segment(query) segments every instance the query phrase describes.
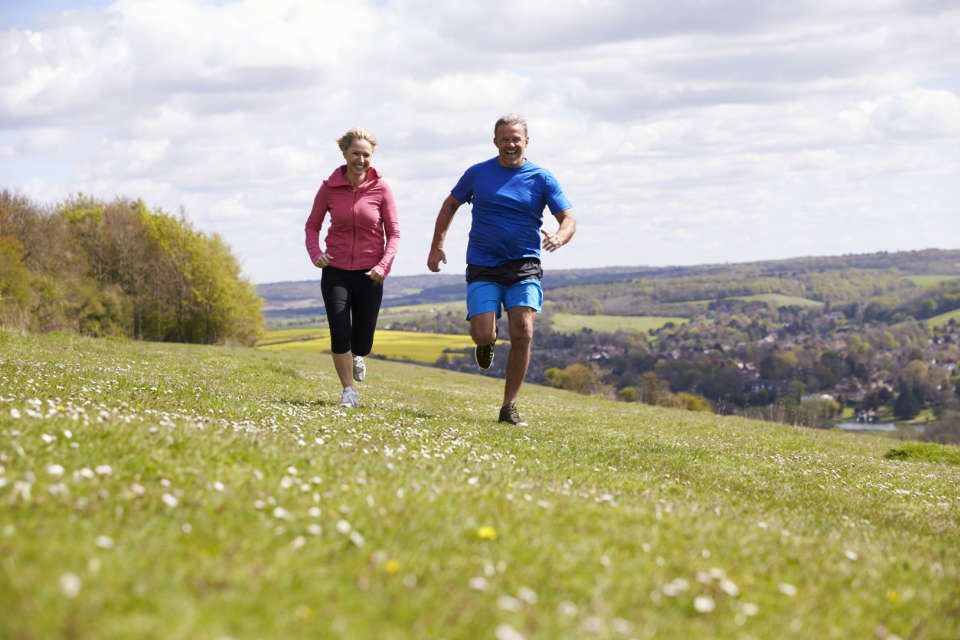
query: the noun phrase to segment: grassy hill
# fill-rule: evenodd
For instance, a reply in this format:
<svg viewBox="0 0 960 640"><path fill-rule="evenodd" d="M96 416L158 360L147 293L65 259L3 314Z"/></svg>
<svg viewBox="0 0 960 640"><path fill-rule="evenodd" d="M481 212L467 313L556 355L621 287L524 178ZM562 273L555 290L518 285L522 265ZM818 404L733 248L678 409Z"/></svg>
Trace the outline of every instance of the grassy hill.
<svg viewBox="0 0 960 640"><path fill-rule="evenodd" d="M959 277L956 275L916 275L904 277L905 279L910 281L918 286L925 287L930 287L935 286L943 282L954 280Z"/></svg>
<svg viewBox="0 0 960 640"><path fill-rule="evenodd" d="M960 322L960 309L937 315L924 321L930 326L935 327L942 327L948 325L951 321Z"/></svg>
<svg viewBox="0 0 960 640"><path fill-rule="evenodd" d="M737 296L732 299L749 301L759 301L775 307L793 306L800 307L823 307L824 303L817 301L795 296L790 296L779 294L759 294L748 296Z"/></svg>
<svg viewBox="0 0 960 640"><path fill-rule="evenodd" d="M809 257L752 262L660 267L640 266L626 266L583 269L548 269L543 278L544 289L552 291L561 288L638 281L673 281L706 279L722 277L743 282L755 278L781 277L812 272L841 272L848 269L877 270L895 269L906 279L919 286L928 286L960 276L960 250L929 249L924 251L886 252L854 255ZM459 302L463 300L465 286L462 274L443 273L408 276L393 275L386 280L384 290L384 308L442 302ZM257 292L265 301L264 313L269 321L319 315L322 304L318 279L311 281L264 283L257 285Z"/></svg>
<svg viewBox="0 0 960 640"><path fill-rule="evenodd" d="M960 638L960 471L955 448L908 446L895 441L612 402L539 387L525 386L520 408L532 426L520 430L493 422L503 389L499 380L400 363L372 361L358 411L341 411L329 356L0 332L0 637L5 638L704 638Z"/></svg>
<svg viewBox="0 0 960 640"><path fill-rule="evenodd" d="M552 316L551 327L554 331L569 333L579 331L585 327L595 331L612 332L620 330L646 332L653 329L658 329L668 323L680 324L689 322L689 318L677 317L648 316L584 315L557 312Z"/></svg>

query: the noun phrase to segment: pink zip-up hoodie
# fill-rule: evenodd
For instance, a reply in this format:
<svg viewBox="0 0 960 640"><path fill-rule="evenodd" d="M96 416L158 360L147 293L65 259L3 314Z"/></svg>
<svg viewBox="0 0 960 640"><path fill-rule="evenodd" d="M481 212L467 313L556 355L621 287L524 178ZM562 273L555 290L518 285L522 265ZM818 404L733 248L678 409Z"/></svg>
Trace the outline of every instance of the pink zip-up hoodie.
<svg viewBox="0 0 960 640"><path fill-rule="evenodd" d="M312 210L305 224L306 248L313 264L322 253L318 240L325 216L329 212L331 221L325 241L326 251L331 257L330 265L345 270L377 270L384 278L388 275L399 245L399 230L397 209L391 189L374 168L368 168L365 181L356 188L345 179L346 165L334 170L317 192Z"/></svg>

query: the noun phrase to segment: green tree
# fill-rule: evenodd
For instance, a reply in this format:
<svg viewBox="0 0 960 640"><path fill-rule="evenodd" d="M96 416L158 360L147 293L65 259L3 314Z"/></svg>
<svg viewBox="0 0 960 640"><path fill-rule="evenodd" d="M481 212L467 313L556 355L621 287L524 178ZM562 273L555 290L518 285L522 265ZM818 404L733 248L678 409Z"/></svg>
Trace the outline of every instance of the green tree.
<svg viewBox="0 0 960 640"><path fill-rule="evenodd" d="M77 328L81 334L97 337L108 336L128 336L132 322L132 302L117 285L110 285L106 287L100 287L95 281L86 280L80 290L82 298L78 311Z"/></svg>
<svg viewBox="0 0 960 640"><path fill-rule="evenodd" d="M706 398L693 394L685 392L680 392L675 395L680 407L690 411L707 412L711 412L712 410L710 403Z"/></svg>
<svg viewBox="0 0 960 640"><path fill-rule="evenodd" d="M620 388L617 393L621 400L628 402L636 402L638 398L638 393L636 388L631 386Z"/></svg>
<svg viewBox="0 0 960 640"><path fill-rule="evenodd" d="M252 284L241 276L238 263L222 239L195 231L182 214L178 219L161 211L150 212L142 201L119 198L110 203L79 194L63 201L53 210L44 210L24 198L2 191L0 199L0 322L38 331L61 329L93 335L128 335L139 339L253 344L263 329L261 302Z"/></svg>
<svg viewBox="0 0 960 640"><path fill-rule="evenodd" d="M904 420L912 419L918 415L922 407L921 402L914 390L914 387L901 380L899 384L897 397L894 403L893 411L895 416Z"/></svg>
<svg viewBox="0 0 960 640"><path fill-rule="evenodd" d="M834 399L828 396L810 396L802 399L800 403L799 423L807 426L816 427L827 427L832 426L834 416L838 414L841 408L840 404Z"/></svg>
<svg viewBox="0 0 960 640"><path fill-rule="evenodd" d="M599 381L593 369L583 364L577 363L569 366L562 370L555 368L548 369L545 374L552 386L577 392L583 394L589 394L593 392Z"/></svg>
<svg viewBox="0 0 960 640"><path fill-rule="evenodd" d="M154 335L154 339L211 343L233 341L252 345L263 331L263 323L260 311L262 303L251 283L241 277L239 265L227 246L217 234L211 236L195 231L183 217L178 219L161 211L149 212L144 210L140 213L155 256L150 278L153 297L143 300L143 327Z"/></svg>
<svg viewBox="0 0 960 640"><path fill-rule="evenodd" d="M0 324L7 326L23 329L27 328L29 319L29 308L32 295L30 286L31 274L24 264L22 258L22 246L16 238L9 236L0 236Z"/></svg>
<svg viewBox="0 0 960 640"><path fill-rule="evenodd" d="M641 382L641 401L647 404L656 405L659 399L669 392L669 387L666 382L662 381L655 372L646 372L642 375Z"/></svg>
<svg viewBox="0 0 960 640"><path fill-rule="evenodd" d="M786 396L794 400L795 402L799 403L806 390L804 383L798 380L793 380L788 383Z"/></svg>

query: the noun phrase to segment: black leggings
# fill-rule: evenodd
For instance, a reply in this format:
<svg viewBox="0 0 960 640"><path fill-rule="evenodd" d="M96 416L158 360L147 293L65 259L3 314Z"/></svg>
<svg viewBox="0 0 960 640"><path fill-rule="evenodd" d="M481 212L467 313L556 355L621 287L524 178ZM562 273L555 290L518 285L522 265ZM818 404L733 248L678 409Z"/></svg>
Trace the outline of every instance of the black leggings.
<svg viewBox="0 0 960 640"><path fill-rule="evenodd" d="M355 355L364 356L368 355L372 348L376 324L383 293L383 283L376 281L365 275L366 270L350 271L328 266L322 269L321 289L329 325L331 340L331 350L335 355L351 352Z"/></svg>

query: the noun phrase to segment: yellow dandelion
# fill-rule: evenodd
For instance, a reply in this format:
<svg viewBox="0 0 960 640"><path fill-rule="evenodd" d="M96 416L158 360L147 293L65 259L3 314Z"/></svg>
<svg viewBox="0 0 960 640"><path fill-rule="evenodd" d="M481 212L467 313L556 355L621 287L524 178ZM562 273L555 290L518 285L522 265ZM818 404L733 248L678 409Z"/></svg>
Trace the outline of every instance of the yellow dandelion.
<svg viewBox="0 0 960 640"><path fill-rule="evenodd" d="M395 573L399 571L401 567L401 565L399 561L395 559L391 559L386 562L385 567L386 571L391 574Z"/></svg>
<svg viewBox="0 0 960 640"><path fill-rule="evenodd" d="M302 621L307 621L311 620L315 617L315 613L313 609L308 605L302 604L295 609L294 614L296 619Z"/></svg>
<svg viewBox="0 0 960 640"><path fill-rule="evenodd" d="M897 592L893 590L889 590L887 593L887 599L893 604L899 604L901 600L900 596Z"/></svg>
<svg viewBox="0 0 960 640"><path fill-rule="evenodd" d="M477 536L483 539L493 540L497 538L497 531L493 527L487 526L481 526L477 531Z"/></svg>

